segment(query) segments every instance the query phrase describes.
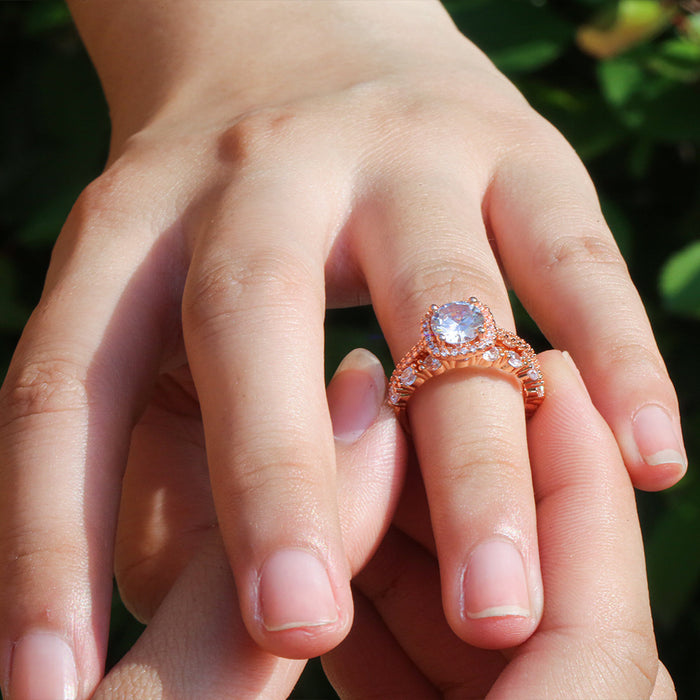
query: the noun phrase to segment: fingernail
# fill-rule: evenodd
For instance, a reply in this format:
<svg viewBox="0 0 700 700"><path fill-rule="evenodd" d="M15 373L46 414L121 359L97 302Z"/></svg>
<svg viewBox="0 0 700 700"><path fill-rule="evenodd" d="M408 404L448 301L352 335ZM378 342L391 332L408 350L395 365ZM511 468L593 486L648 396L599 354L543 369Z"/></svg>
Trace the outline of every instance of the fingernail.
<svg viewBox="0 0 700 700"><path fill-rule="evenodd" d="M336 622L339 617L329 578L325 567L315 556L304 550L298 549L284 549L273 553L266 561L262 569L259 590L261 611L263 624L268 631L279 631L304 627L318 627Z"/></svg>
<svg viewBox="0 0 700 700"><path fill-rule="evenodd" d="M78 691L78 680L74 656L71 647L61 638L51 633L33 632L22 637L14 646L11 665L9 689L9 695L12 700L76 700Z"/></svg>
<svg viewBox="0 0 700 700"><path fill-rule="evenodd" d="M386 380L381 363L372 353L363 349L355 349L346 356L340 364L327 389L327 399L335 438L341 442L352 443L359 439L376 419L385 395Z"/></svg>
<svg viewBox="0 0 700 700"><path fill-rule="evenodd" d="M497 539L479 544L473 551L469 559L463 582L463 614L470 619L475 619L512 616L527 617L531 616L527 578L522 557L518 549L509 541Z"/></svg>
<svg viewBox="0 0 700 700"><path fill-rule="evenodd" d="M633 433L640 453L645 463L651 466L656 466L664 464L677 464L685 468L687 463L682 451L682 447L677 437L674 424L668 413L658 405L650 404L643 407L638 411L633 420Z"/></svg>

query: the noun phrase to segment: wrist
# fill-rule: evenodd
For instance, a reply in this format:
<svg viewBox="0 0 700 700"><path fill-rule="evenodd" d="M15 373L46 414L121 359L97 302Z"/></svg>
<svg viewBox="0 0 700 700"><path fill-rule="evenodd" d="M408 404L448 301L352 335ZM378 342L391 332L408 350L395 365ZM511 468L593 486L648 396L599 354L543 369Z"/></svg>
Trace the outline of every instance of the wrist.
<svg viewBox="0 0 700 700"><path fill-rule="evenodd" d="M413 59L419 66L427 55L454 55L454 45L465 43L438 0L403 2L351 0L327 0L323 2L300 2L293 0L256 0L249 2L178 0L166 6L146 0L125 0L117 4L107 0L92 0L88 3L74 0L71 4L79 28L99 74L110 109L116 141L127 138L154 120L195 109L199 111L212 102L225 103L229 117L273 103L281 103L316 92L335 89L385 74L394 64Z"/></svg>

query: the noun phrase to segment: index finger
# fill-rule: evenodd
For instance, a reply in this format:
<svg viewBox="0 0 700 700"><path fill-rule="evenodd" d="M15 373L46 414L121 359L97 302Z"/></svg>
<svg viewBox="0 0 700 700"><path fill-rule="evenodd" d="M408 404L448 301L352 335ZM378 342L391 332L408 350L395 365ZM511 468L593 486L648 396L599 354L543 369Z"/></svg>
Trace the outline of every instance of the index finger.
<svg viewBox="0 0 700 700"><path fill-rule="evenodd" d="M543 353L541 366L548 379L548 397L528 426L540 536L540 552L546 604L538 633L514 652L514 659L492 689L492 697L513 698L515 688L522 695L525 679L529 696L540 697L544 688L558 688L558 697L650 697L657 673L658 658L655 646L645 571L644 555L633 490L612 433L590 402L572 362L569 366L558 352Z"/></svg>

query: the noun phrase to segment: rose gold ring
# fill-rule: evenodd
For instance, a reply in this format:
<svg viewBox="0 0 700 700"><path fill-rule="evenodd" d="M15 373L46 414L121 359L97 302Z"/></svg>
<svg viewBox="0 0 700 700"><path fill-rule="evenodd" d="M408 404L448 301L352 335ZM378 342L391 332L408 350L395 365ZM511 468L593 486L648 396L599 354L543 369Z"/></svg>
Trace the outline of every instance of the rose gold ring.
<svg viewBox="0 0 700 700"><path fill-rule="evenodd" d="M526 414L531 416L544 399L545 391L543 376L535 353L528 343L513 333L497 327L489 309L472 296L468 301L451 302L441 306L431 305L422 322L422 336L419 342L400 360L390 378L388 393L388 401L405 427L405 408L414 391L429 379L450 370L471 367L503 370L515 376L520 381Z"/></svg>

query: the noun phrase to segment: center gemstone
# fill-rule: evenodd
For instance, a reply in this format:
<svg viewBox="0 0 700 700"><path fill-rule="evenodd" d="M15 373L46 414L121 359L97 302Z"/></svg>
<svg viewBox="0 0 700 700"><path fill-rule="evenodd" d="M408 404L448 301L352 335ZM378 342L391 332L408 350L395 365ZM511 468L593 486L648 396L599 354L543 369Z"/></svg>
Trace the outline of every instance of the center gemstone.
<svg viewBox="0 0 700 700"><path fill-rule="evenodd" d="M448 345L460 345L475 340L483 330L484 320L483 314L476 305L468 302L452 302L439 307L431 319L431 327L436 336Z"/></svg>

